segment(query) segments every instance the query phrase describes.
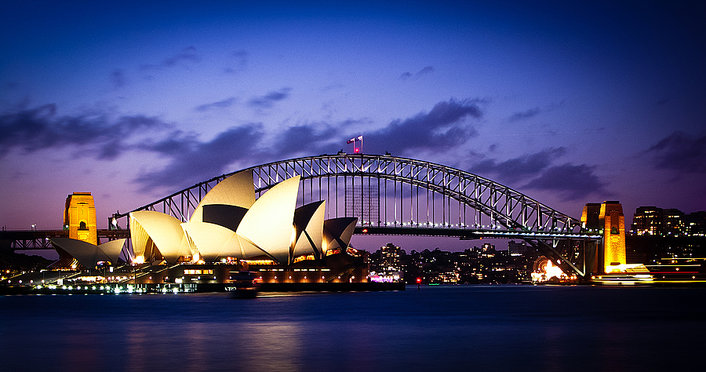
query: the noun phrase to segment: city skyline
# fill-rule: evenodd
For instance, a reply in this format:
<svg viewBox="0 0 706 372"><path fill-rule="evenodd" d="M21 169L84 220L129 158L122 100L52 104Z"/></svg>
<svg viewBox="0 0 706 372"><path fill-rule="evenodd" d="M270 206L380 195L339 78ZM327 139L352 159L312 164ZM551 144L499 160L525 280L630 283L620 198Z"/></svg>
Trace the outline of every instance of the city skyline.
<svg viewBox="0 0 706 372"><path fill-rule="evenodd" d="M642 205L681 209L687 213L706 209L706 133L703 122L706 97L704 6L696 3L662 4L641 2L574 4L541 1L532 4L510 1L498 3L348 3L332 5L314 2L260 4L207 2L188 5L157 2L146 5L32 2L0 4L3 55L0 59L0 183L3 187L0 225L9 229L58 228L63 200L74 191L91 191L95 197L99 224L118 209L124 212L211 177L269 161L352 149L345 140L363 134L365 153L392 153L457 167L503 183L571 216L579 217L584 203L619 199L628 217Z"/></svg>

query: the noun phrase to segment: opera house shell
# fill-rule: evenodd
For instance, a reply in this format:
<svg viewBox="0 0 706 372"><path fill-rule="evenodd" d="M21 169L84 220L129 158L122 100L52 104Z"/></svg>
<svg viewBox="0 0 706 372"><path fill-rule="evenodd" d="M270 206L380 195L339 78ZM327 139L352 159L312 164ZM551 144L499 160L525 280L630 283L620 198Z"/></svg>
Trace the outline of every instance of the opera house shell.
<svg viewBox="0 0 706 372"><path fill-rule="evenodd" d="M294 176L279 183L256 199L252 171L243 171L230 176L213 187L202 199L187 222L182 222L170 215L153 211L138 211L130 213L130 229L133 263L164 261L168 264L183 262L216 262L234 259L272 261L281 265L289 265L298 257L321 258L331 253L346 251L355 227L357 218L340 218L325 220L325 201L319 201L296 208L300 176Z"/></svg>
<svg viewBox="0 0 706 372"><path fill-rule="evenodd" d="M52 238L51 242L59 254L59 260L55 263L51 267L68 268L77 268L79 265L85 268L92 268L96 266L101 262L108 262L113 265L117 264L120 255L124 246L126 239L116 239L99 245L95 245L81 240L66 238Z"/></svg>

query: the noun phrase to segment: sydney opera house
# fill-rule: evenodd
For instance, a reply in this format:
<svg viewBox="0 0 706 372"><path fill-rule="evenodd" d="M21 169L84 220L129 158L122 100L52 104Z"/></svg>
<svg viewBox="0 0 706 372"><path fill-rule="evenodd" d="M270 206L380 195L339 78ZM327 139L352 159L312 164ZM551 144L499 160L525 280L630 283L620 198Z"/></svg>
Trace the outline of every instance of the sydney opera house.
<svg viewBox="0 0 706 372"><path fill-rule="evenodd" d="M60 257L56 267L92 269L102 265L116 267L120 256L129 258L132 275L106 274L106 281L128 280L138 283L228 283L236 273L245 270L257 272L264 283L318 283L363 282L367 280L367 267L349 245L357 220L353 218L325 219L325 200L296 207L300 176L294 176L277 184L257 198L251 171L243 171L230 176L213 187L202 199L186 222L182 222L171 215L147 210L131 212L129 220L131 250L125 244L125 239L113 240L100 245L73 239L52 239Z"/></svg>

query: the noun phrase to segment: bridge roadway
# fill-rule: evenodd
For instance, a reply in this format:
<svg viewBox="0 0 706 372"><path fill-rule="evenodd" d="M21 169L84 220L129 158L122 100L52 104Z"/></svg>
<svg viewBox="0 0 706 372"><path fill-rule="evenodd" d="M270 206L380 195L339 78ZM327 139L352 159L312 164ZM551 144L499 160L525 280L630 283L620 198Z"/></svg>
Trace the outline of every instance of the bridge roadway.
<svg viewBox="0 0 706 372"><path fill-rule="evenodd" d="M457 237L463 240L470 240L482 238L509 238L552 239L597 240L603 239L600 234L593 233L555 232L536 232L516 230L492 229L485 229L430 227L404 226L386 226L382 227L374 226L358 226L354 229L356 234L371 235L401 235L424 236L436 236Z"/></svg>
<svg viewBox="0 0 706 372"><path fill-rule="evenodd" d="M68 238L68 230L13 230L11 231L0 231L0 249L22 250L37 249L54 249L48 239L55 238ZM98 229L97 233L99 241L103 242L116 239L129 237L129 230L118 230Z"/></svg>

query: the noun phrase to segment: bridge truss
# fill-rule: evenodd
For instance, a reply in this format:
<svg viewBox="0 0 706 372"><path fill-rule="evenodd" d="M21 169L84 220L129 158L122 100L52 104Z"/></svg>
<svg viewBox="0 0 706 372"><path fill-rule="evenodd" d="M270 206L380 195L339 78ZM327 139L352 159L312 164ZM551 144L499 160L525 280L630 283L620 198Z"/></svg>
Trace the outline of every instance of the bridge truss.
<svg viewBox="0 0 706 372"><path fill-rule="evenodd" d="M387 155L341 154L304 157L263 164L245 169L252 172L256 194L260 195L281 181L296 175L301 175L298 205L326 199L327 218L358 217L357 233L441 235L470 239L484 237L522 238L546 255L567 272L573 272L582 277L586 275L586 244L602 239L598 233L582 229L580 221L506 186L472 173L435 163ZM182 221L187 221L200 201L210 189L234 172L210 179L133 210L153 210L169 214ZM114 215L111 220L122 221L129 213Z"/></svg>

